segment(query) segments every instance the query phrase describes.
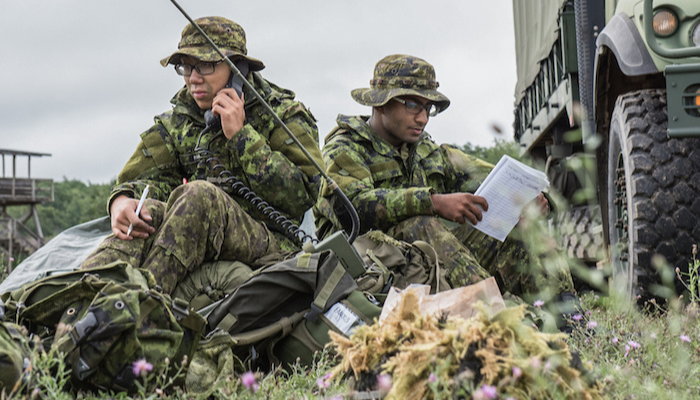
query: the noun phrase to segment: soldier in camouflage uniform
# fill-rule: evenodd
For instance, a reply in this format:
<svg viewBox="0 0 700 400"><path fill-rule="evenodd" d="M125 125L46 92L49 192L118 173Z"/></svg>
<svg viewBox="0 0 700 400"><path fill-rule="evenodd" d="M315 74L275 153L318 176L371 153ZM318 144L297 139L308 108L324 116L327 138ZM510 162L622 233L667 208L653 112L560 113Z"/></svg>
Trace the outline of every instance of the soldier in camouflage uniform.
<svg viewBox="0 0 700 400"><path fill-rule="evenodd" d="M119 176L108 203L113 234L82 264L83 269L98 266L119 259L138 267L149 269L157 278L164 291L169 293L186 274L208 260L237 260L249 265L255 260L272 252L296 250L299 246L283 234L284 230L272 222L220 178L222 167L237 177L263 200L299 224L305 212L316 203L321 178L310 162L246 87L240 99L235 90L227 87L231 70L193 25L189 23L183 31L178 50L161 61L162 66L173 64L177 72L184 77L185 85L172 99L173 109L155 117L155 124L141 135L141 142ZM262 62L247 55L245 34L240 25L221 17L205 17L195 21L233 62L244 60L250 69L246 78L274 110L321 166L322 161L314 117L300 102L294 101L294 93L265 80L259 72L265 67ZM204 112L208 109L221 118L221 127L200 136L205 127ZM139 215L135 213L139 199L147 185L151 185L149 197ZM211 161L195 150L199 140L200 147L209 149L218 161ZM134 231L126 234L131 223Z"/></svg>
<svg viewBox="0 0 700 400"><path fill-rule="evenodd" d="M438 91L433 67L422 59L405 55L392 55L380 60L376 65L369 88L352 90L352 96L358 103L373 107L371 116L338 116L336 128L326 137L323 153L328 173L347 195L357 210L361 221L360 234L372 230L381 230L395 238L410 242L421 240L429 242L437 251L446 268L448 281L454 287L472 284L491 276L495 277L502 291L521 296L549 288L551 295L575 291L568 266L559 264L551 269L543 268L540 259L526 250L516 228L504 243L487 236L466 223L477 224L489 206L484 198L472 194L494 166L447 145L437 146L423 129L429 118L445 110L450 104L449 99ZM322 237L349 225L349 218L335 204L325 186L316 208L318 235ZM544 209L548 207L547 199L541 193L536 202ZM458 223L456 228L450 229L438 217Z"/></svg>

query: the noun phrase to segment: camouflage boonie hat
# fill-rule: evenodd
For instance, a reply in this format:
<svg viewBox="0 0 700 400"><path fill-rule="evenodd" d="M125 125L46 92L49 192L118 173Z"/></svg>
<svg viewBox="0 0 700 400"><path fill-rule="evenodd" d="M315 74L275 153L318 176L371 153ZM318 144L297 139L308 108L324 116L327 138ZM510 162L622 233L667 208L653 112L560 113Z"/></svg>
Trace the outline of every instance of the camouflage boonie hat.
<svg viewBox="0 0 700 400"><path fill-rule="evenodd" d="M253 71L261 70L265 67L263 62L247 55L245 32L241 26L234 22L222 17L205 17L194 20L228 58L243 58L248 61L249 69ZM180 41L178 45L178 51L160 61L161 65L165 66L178 63L183 56L190 56L202 61L218 61L222 58L191 22L183 29Z"/></svg>
<svg viewBox="0 0 700 400"><path fill-rule="evenodd" d="M399 54L385 57L376 64L373 78L370 82L370 88L354 89L351 94L354 100L361 104L369 106L382 106L394 97L406 95L413 95L425 98L435 103L440 112L445 110L450 105L450 100L444 95L436 90L439 85L435 78L435 72L433 66L422 59L412 56Z"/></svg>

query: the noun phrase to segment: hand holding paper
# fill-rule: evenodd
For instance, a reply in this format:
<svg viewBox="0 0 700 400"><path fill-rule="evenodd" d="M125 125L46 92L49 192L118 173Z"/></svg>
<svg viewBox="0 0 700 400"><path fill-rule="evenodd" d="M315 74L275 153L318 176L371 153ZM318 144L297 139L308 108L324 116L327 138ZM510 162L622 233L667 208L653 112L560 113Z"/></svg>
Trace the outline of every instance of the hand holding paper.
<svg viewBox="0 0 700 400"><path fill-rule="evenodd" d="M474 194L486 198L488 205L488 211L483 213L483 219L474 227L477 229L503 242L517 223L525 206L537 197L543 190L549 186L549 182L545 174L518 161L507 155L504 155Z"/></svg>

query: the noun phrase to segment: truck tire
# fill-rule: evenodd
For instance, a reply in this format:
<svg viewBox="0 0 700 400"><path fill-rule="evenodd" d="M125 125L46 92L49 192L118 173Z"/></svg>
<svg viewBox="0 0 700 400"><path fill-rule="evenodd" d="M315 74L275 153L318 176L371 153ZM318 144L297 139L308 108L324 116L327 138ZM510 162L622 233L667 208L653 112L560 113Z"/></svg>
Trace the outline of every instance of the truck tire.
<svg viewBox="0 0 700 400"><path fill-rule="evenodd" d="M599 206L581 206L573 207L559 215L558 225L557 230L561 248L566 251L568 257L576 259L586 263L594 263L603 259L604 240L603 231Z"/></svg>
<svg viewBox="0 0 700 400"><path fill-rule="evenodd" d="M665 258L670 269L678 268L687 272L692 256L692 245L700 242L700 196L696 196L700 189L700 139L672 139L667 137L666 90L648 89L620 95L615 104L610 126L607 181L608 228L613 278L613 289L642 300L657 296L653 289L654 284L661 284L660 276L652 260L657 253ZM677 278L675 284L676 293L680 293L684 287Z"/></svg>

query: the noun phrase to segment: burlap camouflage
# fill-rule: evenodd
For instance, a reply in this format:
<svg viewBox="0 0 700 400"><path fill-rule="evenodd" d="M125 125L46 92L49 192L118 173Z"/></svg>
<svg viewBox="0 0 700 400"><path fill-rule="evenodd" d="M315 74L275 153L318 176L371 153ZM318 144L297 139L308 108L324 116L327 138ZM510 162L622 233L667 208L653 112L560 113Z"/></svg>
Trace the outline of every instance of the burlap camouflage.
<svg viewBox="0 0 700 400"><path fill-rule="evenodd" d="M430 196L434 193L474 192L492 169L492 165L446 145L437 146L425 132L417 143L396 148L381 139L366 122L367 117L341 116L337 119L338 127L328 135L323 151L328 173L338 184L354 205L360 217L361 233L374 229L384 231L397 238L409 242L420 239L426 241L435 247L449 272L448 279L453 287L471 284L492 275L500 279L504 289L518 294L533 290L537 292L546 288L555 293L573 290L572 278L566 265L558 265L554 271L546 271L518 239L510 237L503 244L465 225L452 232L435 216ZM331 193L324 188L323 197L319 199L316 209L319 234L325 235L344 226L342 217L333 212L334 199L325 197Z"/></svg>
<svg viewBox="0 0 700 400"><path fill-rule="evenodd" d="M444 111L450 105L450 100L444 95L436 90L439 85L437 81L433 66L422 59L411 56L398 54L385 57L376 64L373 78L370 82L370 87L352 90L352 96L358 103L369 106L382 106L394 97L408 95L420 96L435 103L439 111Z"/></svg>
<svg viewBox="0 0 700 400"><path fill-rule="evenodd" d="M208 161L195 150L199 136L204 127L203 111L199 108L184 87L173 99L174 109L156 117L154 126L141 135L142 140L118 177L118 183L113 187L109 205L116 196L123 194L132 197L139 197L146 185L150 185L149 197L166 202L171 192L185 180L190 181L198 179L209 180L224 188L245 211L255 218L265 222L266 217L220 178L222 168L228 170L265 201L299 223L305 211L312 207L316 200L320 184L320 174L282 128L276 125L271 115L257 102L252 94L246 94L246 125L228 142L220 131L202 137L200 146L208 148L221 163L221 168L215 169L216 161ZM292 132L307 149L317 163L322 164L315 119L301 103L293 101L294 93L280 88L263 79L258 73L249 73L248 78Z"/></svg>
<svg viewBox="0 0 700 400"><path fill-rule="evenodd" d="M197 24L227 57L238 58L245 58L248 62L250 71L257 71L263 69L264 65L261 61L247 55L245 30L238 24L223 17L204 17L194 20ZM179 63L182 56L190 56L202 61L219 61L221 57L191 22L183 30L177 51L160 61L162 66Z"/></svg>
<svg viewBox="0 0 700 400"><path fill-rule="evenodd" d="M145 206L153 218L152 225L157 231L147 239L121 240L111 235L82 263L81 268L88 269L101 266L116 260L124 261L136 267L148 270L153 274L165 293L172 293L176 285L190 272L199 267L206 261L229 260L251 265L262 256L281 251L295 249L295 245L285 239L276 239L265 225L248 215L238 203L216 186L202 181L195 181L179 187L173 192L167 204L156 200L147 199Z"/></svg>

